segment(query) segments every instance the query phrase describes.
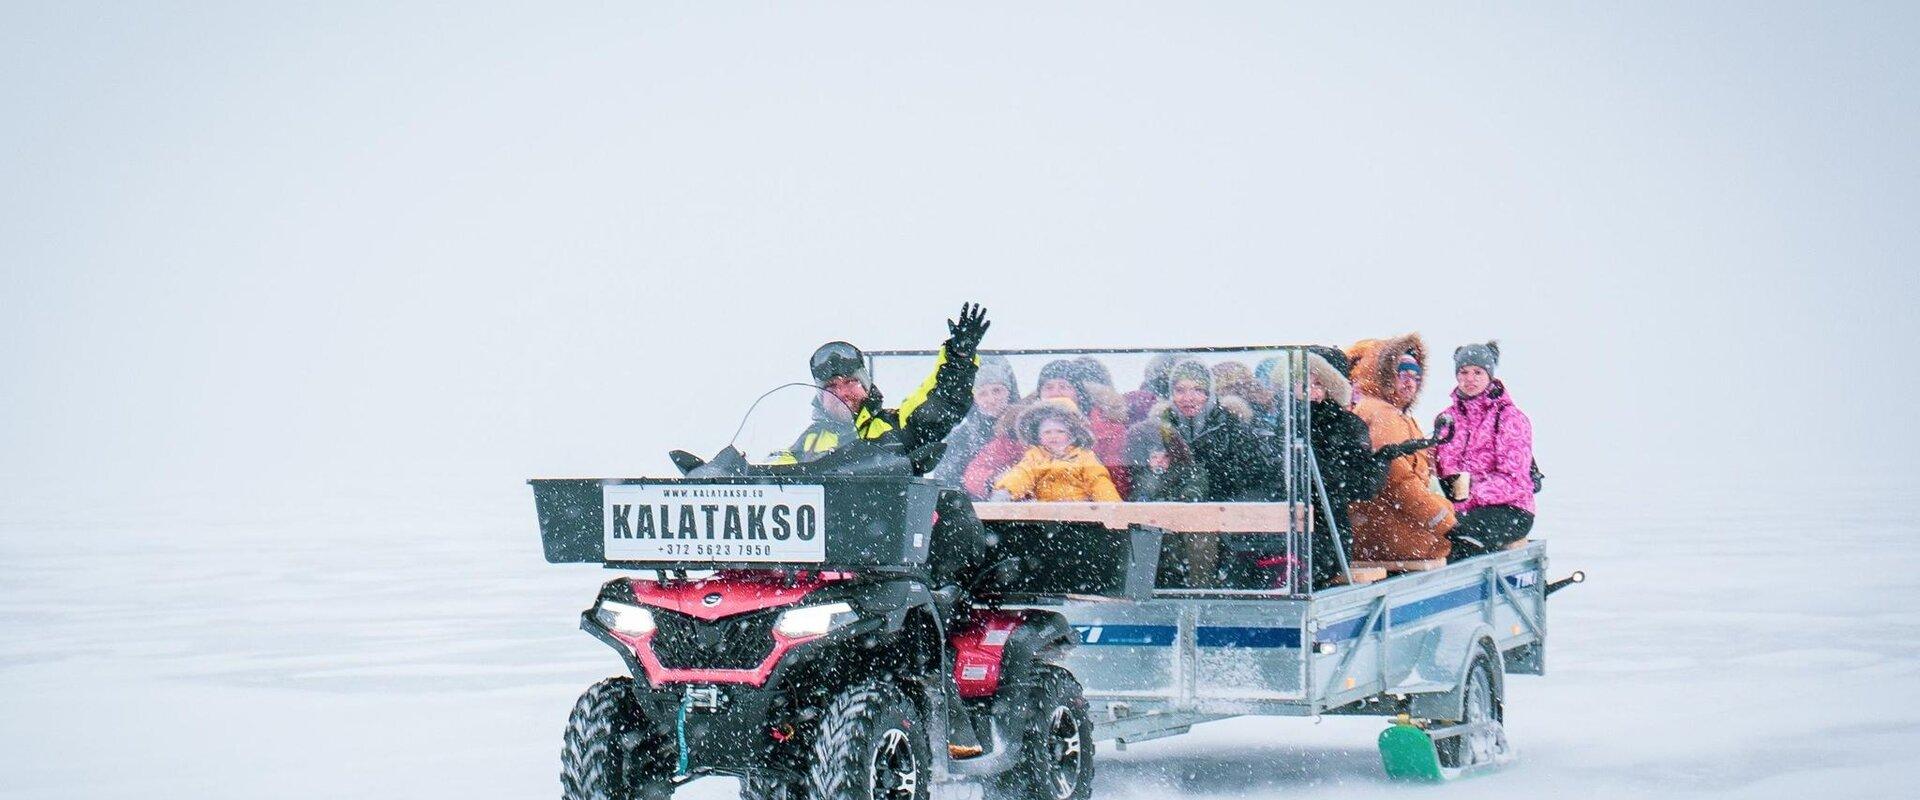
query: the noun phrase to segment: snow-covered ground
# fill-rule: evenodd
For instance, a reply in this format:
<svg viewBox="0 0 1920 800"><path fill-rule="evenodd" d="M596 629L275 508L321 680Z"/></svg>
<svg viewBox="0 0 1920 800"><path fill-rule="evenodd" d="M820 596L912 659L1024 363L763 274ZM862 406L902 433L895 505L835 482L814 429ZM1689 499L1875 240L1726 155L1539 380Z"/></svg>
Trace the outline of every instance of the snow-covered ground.
<svg viewBox="0 0 1920 800"><path fill-rule="evenodd" d="M207 493L112 504L83 503L58 492L19 492L0 516L0 743L0 798L300 797L520 798L555 796L560 724L577 690L621 665L574 624L605 570L543 564L525 486L501 484L315 497L293 506ZM1584 567L1591 581L1555 597L1548 677L1511 680L1508 724L1522 759L1507 770L1435 790L1386 785L1372 746L1378 720L1230 720L1100 757L1097 796L1117 800L1180 797L1480 796L1912 797L1905 780L1920 763L1920 723L1912 719L1920 661L1920 550L1914 489L1857 485L1838 493L1776 484L1665 497L1576 497L1575 487L1555 487L1542 497L1555 574ZM683 798L731 798L733 782L709 778L682 791Z"/></svg>
<svg viewBox="0 0 1920 800"><path fill-rule="evenodd" d="M1384 785L1372 746L1379 720L1229 720L1101 758L1097 792L1107 800L1379 795L1909 797L1919 764L1920 480L1903 443L1920 376L1902 357L1920 335L1909 299L1920 295L1920 3L895 4L551 3L140 3L73 0L0 6L0 798L534 798L555 796L560 727L577 690L621 663L575 625L606 571L542 563L526 475L664 469L666 447L715 446L758 392L795 378L820 342L931 348L962 300L991 308L988 348L1342 342L1420 330L1431 352L1423 424L1439 409L1453 347L1494 337L1550 478L1541 517L1557 573L1585 567L1592 580L1552 602L1549 675L1512 681L1508 723L1521 760L1506 771L1435 790ZM689 786L694 800L730 797L730 780Z"/></svg>

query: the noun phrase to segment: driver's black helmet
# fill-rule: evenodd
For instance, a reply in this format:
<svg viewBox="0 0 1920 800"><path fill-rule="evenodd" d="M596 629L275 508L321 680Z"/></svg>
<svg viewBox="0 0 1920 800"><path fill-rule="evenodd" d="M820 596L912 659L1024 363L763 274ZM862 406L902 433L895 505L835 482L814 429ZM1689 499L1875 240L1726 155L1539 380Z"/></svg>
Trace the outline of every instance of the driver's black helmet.
<svg viewBox="0 0 1920 800"><path fill-rule="evenodd" d="M865 383L867 379L866 364L862 353L855 346L843 341L833 341L820 346L813 354L810 360L811 374L817 384L823 385L836 378L853 377Z"/></svg>

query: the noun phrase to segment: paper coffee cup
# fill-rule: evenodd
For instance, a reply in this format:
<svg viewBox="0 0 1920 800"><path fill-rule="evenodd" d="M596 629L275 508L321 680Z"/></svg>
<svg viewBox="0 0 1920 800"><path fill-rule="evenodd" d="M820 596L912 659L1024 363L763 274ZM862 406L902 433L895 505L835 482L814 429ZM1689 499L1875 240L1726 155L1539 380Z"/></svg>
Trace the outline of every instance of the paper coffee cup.
<svg viewBox="0 0 1920 800"><path fill-rule="evenodd" d="M1464 501L1470 498L1470 473L1460 473L1452 477L1452 499L1459 501Z"/></svg>

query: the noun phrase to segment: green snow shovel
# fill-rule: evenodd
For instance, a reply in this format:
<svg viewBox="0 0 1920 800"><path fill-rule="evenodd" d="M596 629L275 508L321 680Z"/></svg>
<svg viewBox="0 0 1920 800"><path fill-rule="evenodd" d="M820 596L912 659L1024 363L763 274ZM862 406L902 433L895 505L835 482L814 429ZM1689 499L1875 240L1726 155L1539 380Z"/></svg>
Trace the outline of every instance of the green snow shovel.
<svg viewBox="0 0 1920 800"><path fill-rule="evenodd" d="M1426 731L1415 725L1407 714L1401 714L1377 739L1384 769L1389 777L1398 780L1425 782L1440 782L1446 779L1433 741Z"/></svg>

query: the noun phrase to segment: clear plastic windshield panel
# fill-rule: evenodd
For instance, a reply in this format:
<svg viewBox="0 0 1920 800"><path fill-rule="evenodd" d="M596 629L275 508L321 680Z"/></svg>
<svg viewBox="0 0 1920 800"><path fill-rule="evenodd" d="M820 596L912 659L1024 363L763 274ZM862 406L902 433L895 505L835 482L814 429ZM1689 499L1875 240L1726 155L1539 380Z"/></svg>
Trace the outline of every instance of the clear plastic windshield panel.
<svg viewBox="0 0 1920 800"><path fill-rule="evenodd" d="M929 478L986 502L1296 503L1303 518L1312 499L1307 464L1304 350L1296 347L1251 347L1177 351L1132 350L984 351L973 389L973 408L946 439L948 450ZM1304 585L1309 543L1307 533L1298 526L1289 531L1169 537L1158 586L1176 589L1300 590ZM869 354L871 378L891 408L912 400L935 373L935 354L892 351Z"/></svg>
<svg viewBox="0 0 1920 800"><path fill-rule="evenodd" d="M853 416L846 403L833 394L806 383L791 383L771 389L745 409L732 443L753 465L772 465L810 462L834 450L842 443L853 438Z"/></svg>

